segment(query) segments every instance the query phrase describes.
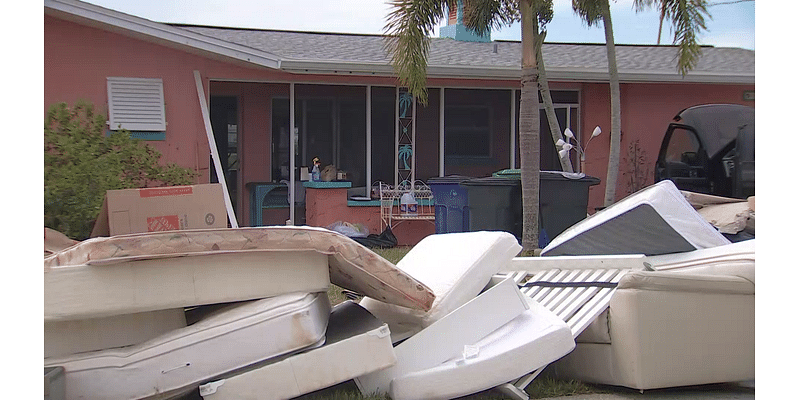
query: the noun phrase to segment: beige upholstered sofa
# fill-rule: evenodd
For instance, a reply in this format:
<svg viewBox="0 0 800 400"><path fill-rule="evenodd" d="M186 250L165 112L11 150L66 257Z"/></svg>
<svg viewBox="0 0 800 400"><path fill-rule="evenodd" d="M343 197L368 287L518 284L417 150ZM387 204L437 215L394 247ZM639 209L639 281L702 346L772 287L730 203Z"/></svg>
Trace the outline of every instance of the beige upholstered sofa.
<svg viewBox="0 0 800 400"><path fill-rule="evenodd" d="M705 267L678 268L667 271L631 271L622 278L608 308L576 339L577 345L573 352L550 366L552 373L559 378L575 379L585 382L622 386L642 390L669 387L752 380L755 375L755 281L754 260L721 262Z"/></svg>

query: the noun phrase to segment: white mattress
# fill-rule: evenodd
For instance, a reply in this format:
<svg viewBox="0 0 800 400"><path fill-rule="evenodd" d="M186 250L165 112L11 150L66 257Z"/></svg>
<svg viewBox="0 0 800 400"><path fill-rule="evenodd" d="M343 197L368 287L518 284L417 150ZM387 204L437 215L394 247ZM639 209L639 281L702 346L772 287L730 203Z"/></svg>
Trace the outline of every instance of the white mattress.
<svg viewBox="0 0 800 400"><path fill-rule="evenodd" d="M398 264L397 268L402 270L431 289L436 297L429 311L423 312L393 305L366 297L359 303L365 308L380 319L389 324L394 342L416 333L475 298L489 282L492 276L502 269L506 268L510 262L520 251L521 247L513 235L506 232L467 232L433 235L426 237L410 250Z"/></svg>
<svg viewBox="0 0 800 400"><path fill-rule="evenodd" d="M529 308L529 299L522 294L512 278L500 279L492 279L488 289L465 304L394 347L397 361L394 366L375 372L361 376L355 379L361 393L365 395L388 393L393 379L439 366L462 353L464 346L476 343L502 326L516 318ZM511 375L506 381L517 378Z"/></svg>
<svg viewBox="0 0 800 400"><path fill-rule="evenodd" d="M45 366L63 366L65 371L66 398L70 400L79 399L136 399L152 396L163 398L191 389L218 376L264 360L322 344L330 312L330 306L326 293L304 294L295 293L244 303L221 310L194 324L171 332L135 346L78 354L66 357L45 359Z"/></svg>
<svg viewBox="0 0 800 400"><path fill-rule="evenodd" d="M260 227L254 228L220 229L157 232L90 239L46 258L44 262L44 321L95 318L165 309L257 299L288 293L326 291L331 283L394 304L428 311L435 297L429 289L372 251L345 236L322 228L304 227Z"/></svg>
<svg viewBox="0 0 800 400"><path fill-rule="evenodd" d="M667 180L658 182L627 197L607 208L574 225L552 240L542 251L541 256L570 255L590 255L635 254L654 255L683 252L729 244L728 240L696 211L677 188L672 181Z"/></svg>
<svg viewBox="0 0 800 400"><path fill-rule="evenodd" d="M328 325L325 345L308 351L282 358L223 379L210 382L200 387L200 394L207 400L275 400L292 398L337 384L393 365L396 361L395 355L390 338L388 326L355 303L348 301L334 307Z"/></svg>
<svg viewBox="0 0 800 400"><path fill-rule="evenodd" d="M107 317L64 321L48 321L44 323L44 358L63 356L83 352L133 345L141 343L176 329L184 328L187 324L184 309L169 309Z"/></svg>
<svg viewBox="0 0 800 400"><path fill-rule="evenodd" d="M530 309L475 343L464 347L462 354L434 367L393 378L389 395L394 400L410 400L423 399L432 400L456 398L489 389L505 383L545 366L561 358L573 350L575 345L572 334L567 324L551 312L529 298Z"/></svg>

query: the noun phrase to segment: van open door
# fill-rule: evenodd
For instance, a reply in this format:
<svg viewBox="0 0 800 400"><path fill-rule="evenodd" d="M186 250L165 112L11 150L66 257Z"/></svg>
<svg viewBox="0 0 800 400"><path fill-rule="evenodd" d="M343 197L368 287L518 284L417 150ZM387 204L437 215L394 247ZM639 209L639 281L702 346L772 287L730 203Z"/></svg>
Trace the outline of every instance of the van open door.
<svg viewBox="0 0 800 400"><path fill-rule="evenodd" d="M702 193L713 193L713 187L708 175L708 157L706 151L702 146L695 130L691 127L679 124L670 124L663 140L655 168L655 181L672 180L679 189Z"/></svg>
<svg viewBox="0 0 800 400"><path fill-rule="evenodd" d="M725 197L746 198L755 194L755 115L754 108L736 104L708 104L691 107L681 111L668 126L660 150L655 166L654 175L655 182L667 179L672 180L680 190L711 194Z"/></svg>

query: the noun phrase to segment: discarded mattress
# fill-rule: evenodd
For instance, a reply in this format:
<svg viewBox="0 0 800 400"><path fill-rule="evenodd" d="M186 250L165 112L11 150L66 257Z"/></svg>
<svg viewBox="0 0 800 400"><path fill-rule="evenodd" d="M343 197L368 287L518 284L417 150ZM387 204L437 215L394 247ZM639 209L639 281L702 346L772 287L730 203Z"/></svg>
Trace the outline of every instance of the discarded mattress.
<svg viewBox="0 0 800 400"><path fill-rule="evenodd" d="M672 181L666 180L652 185L629 196L569 228L550 242L541 253L542 256L635 254L654 255L684 252L729 244L728 240L696 211L677 188Z"/></svg>
<svg viewBox="0 0 800 400"><path fill-rule="evenodd" d="M44 354L45 358L133 345L141 343L176 329L184 328L187 324L184 308L176 308L99 318L62 321L48 321L44 323Z"/></svg>
<svg viewBox="0 0 800 400"><path fill-rule="evenodd" d="M330 283L393 304L421 310L429 310L435 298L430 289L375 253L345 236L322 228L304 227L261 227L253 228L219 229L158 232L89 239L44 259L44 321L94 318L164 309L258 299L293 292L326 291Z"/></svg>
<svg viewBox="0 0 800 400"><path fill-rule="evenodd" d="M225 399L246 400L254 399L263 400L289 399L334 385L393 365L396 361L388 326L354 302L347 301L334 307L329 320L325 345L305 352L284 357L256 367L249 367L244 371L220 380L216 380L200 386L200 394L207 400L221 400Z"/></svg>
<svg viewBox="0 0 800 400"><path fill-rule="evenodd" d="M465 347L475 345L491 334L516 318L530 308L529 299L520 292L514 280L510 278L501 279L491 278L487 289L460 307L395 346L396 364L388 368L358 377L354 380L363 395L390 393L394 380L440 366L461 356ZM525 360L519 360L526 368L529 363ZM515 378L519 376L506 376L505 381ZM537 336L529 336L528 340L535 340ZM484 371L487 377L493 375L488 371ZM529 371L535 369L537 365L532 365ZM513 347L508 343L499 345ZM452 373L459 374L457 369ZM571 336L567 328L570 341Z"/></svg>
<svg viewBox="0 0 800 400"><path fill-rule="evenodd" d="M388 395L394 400L408 400L425 399L432 400L456 398L492 388L547 365L561 358L574 349L575 342L567 324L535 301L527 299L531 308L474 344L464 346L462 354L434 367L394 378Z"/></svg>
<svg viewBox="0 0 800 400"><path fill-rule="evenodd" d="M418 332L476 297L486 286L494 274L506 267L521 249L515 237L508 232L466 232L435 235L428 236L411 249L397 265L398 268L425 285L433 291L435 298L429 311L425 312L401 307L367 297L361 299L360 304L374 315L388 324L392 333L392 341L396 342Z"/></svg>
<svg viewBox="0 0 800 400"><path fill-rule="evenodd" d="M677 253L646 257L645 262L649 269L660 271L668 271L720 275L728 275L739 276L748 280L755 284L755 239L748 240L711 248L682 253Z"/></svg>
<svg viewBox="0 0 800 400"><path fill-rule="evenodd" d="M136 399L152 396L162 399L189 390L222 374L233 371L264 360L322 344L325 338L325 332L330 313L330 306L326 293L303 294L293 293L231 306L213 313L195 324L168 333L138 345L73 355L65 357L45 359L45 367L63 366L65 373L66 399Z"/></svg>

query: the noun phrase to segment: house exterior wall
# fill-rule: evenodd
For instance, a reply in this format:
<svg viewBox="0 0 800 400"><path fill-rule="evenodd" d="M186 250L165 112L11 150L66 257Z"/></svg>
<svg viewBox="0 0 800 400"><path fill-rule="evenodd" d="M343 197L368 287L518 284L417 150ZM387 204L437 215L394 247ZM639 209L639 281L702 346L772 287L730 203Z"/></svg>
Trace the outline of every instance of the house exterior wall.
<svg viewBox="0 0 800 400"><path fill-rule="evenodd" d="M163 159L201 172L198 183L209 182L209 148L197 95L193 71L198 70L202 77L206 96L236 96L239 116L239 198L235 199L239 224L247 226L249 211L247 183L271 181L271 99L289 96L289 82L297 82L297 95L340 95L366 96L365 85L394 86L398 82L392 77L297 75L210 57L45 15L44 44L44 109L57 102L72 104L79 99L90 100L101 113L107 111L106 77L159 78L163 79L167 126L165 140L148 142L163 154ZM754 101L743 101L743 91L756 89L754 85L624 83L621 87L622 101L622 135L621 170L626 173L626 154L630 144L636 141L645 155L649 184L653 181L652 170L663 133L672 117L684 108L702 103L735 103L755 106ZM473 91L456 88L504 89L480 92L474 96L492 104L493 121L492 130L492 160L480 165L445 165L445 173L480 177L510 166L510 90L520 87L517 81L434 79L429 79L429 105L417 109L417 178L426 179L439 174L439 87L445 87L447 102L467 101L470 96L461 96ZM605 181L610 129L610 99L608 83L551 82L551 90L576 89L580 91L580 134L587 134L599 124L604 134L593 139L587 153L586 173ZM604 182L590 189L589 212L602 205ZM624 175L618 178L617 199L624 197L630 189ZM549 132L542 132L542 140L549 140Z"/></svg>

